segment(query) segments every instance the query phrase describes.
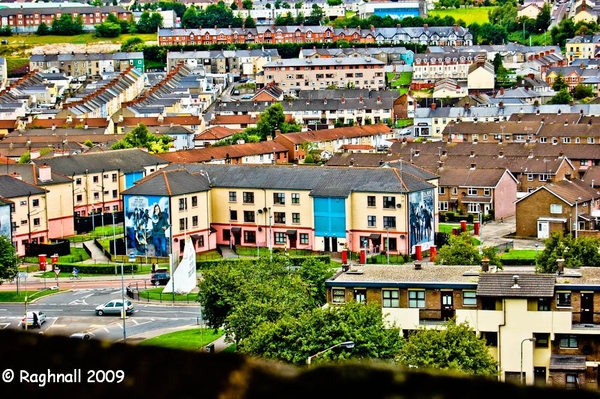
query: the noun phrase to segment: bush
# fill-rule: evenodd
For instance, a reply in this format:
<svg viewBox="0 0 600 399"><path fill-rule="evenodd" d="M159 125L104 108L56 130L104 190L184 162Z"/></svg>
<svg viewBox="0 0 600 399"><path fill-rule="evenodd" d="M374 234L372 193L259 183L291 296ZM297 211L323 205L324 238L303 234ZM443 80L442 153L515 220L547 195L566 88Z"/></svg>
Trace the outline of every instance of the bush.
<svg viewBox="0 0 600 399"><path fill-rule="evenodd" d="M446 222L446 215L444 214L439 214L439 222L442 223Z"/></svg>
<svg viewBox="0 0 600 399"><path fill-rule="evenodd" d="M450 222L454 222L455 220L455 213L453 212L446 212L445 215L447 221Z"/></svg>
<svg viewBox="0 0 600 399"><path fill-rule="evenodd" d="M469 223L473 223L474 219L474 215L472 214L468 214L467 217L467 222Z"/></svg>

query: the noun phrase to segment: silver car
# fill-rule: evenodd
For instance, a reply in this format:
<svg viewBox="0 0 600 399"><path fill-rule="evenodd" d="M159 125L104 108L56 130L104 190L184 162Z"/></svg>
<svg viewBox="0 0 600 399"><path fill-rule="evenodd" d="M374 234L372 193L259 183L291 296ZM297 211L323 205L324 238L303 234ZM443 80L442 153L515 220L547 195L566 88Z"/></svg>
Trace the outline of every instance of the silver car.
<svg viewBox="0 0 600 399"><path fill-rule="evenodd" d="M122 313L123 303L122 299L114 299L102 305L97 306L95 310L96 315L101 316L105 314L116 314L120 315ZM125 311L128 316L134 312L134 307L130 300L125 300Z"/></svg>

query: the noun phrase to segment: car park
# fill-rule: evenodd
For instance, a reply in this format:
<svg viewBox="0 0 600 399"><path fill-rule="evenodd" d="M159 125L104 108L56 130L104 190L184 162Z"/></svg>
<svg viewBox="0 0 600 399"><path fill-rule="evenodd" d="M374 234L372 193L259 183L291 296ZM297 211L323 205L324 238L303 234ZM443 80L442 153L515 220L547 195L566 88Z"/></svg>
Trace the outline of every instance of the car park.
<svg viewBox="0 0 600 399"><path fill-rule="evenodd" d="M157 272L152 275L150 283L155 286L166 285L170 279L170 277L169 273L165 272Z"/></svg>
<svg viewBox="0 0 600 399"><path fill-rule="evenodd" d="M23 329L28 328L41 328L41 326L46 320L46 314L42 311L27 311L27 317L23 317L21 320L21 324ZM34 322L37 318L37 325L34 325Z"/></svg>
<svg viewBox="0 0 600 399"><path fill-rule="evenodd" d="M122 313L123 305L123 301L120 299L114 299L104 304L97 306L95 310L96 315L101 316L107 314L115 314L119 315ZM125 311L128 316L134 312L134 307L131 301L125 299Z"/></svg>

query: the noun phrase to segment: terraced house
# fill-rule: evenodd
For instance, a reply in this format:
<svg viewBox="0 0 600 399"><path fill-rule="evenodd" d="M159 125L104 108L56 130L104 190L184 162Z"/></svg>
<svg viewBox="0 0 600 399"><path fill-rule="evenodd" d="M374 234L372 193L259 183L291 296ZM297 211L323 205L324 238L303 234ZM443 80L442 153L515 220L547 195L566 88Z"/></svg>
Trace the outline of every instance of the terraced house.
<svg viewBox="0 0 600 399"><path fill-rule="evenodd" d="M597 311L600 301L599 269L595 267L585 267L575 270L559 268L559 274L504 273L484 264L480 266L447 266L424 264L414 265L353 267L345 272L340 272L327 282L328 302L333 305L354 301L379 304L387 320L401 327L405 335L418 328L440 328L444 320L455 317L458 323L467 322L477 334L486 340L491 354L499 362L499 380L571 388L598 389L598 365L600 361L600 317Z"/></svg>
<svg viewBox="0 0 600 399"><path fill-rule="evenodd" d="M278 248L293 248L339 253L344 247L356 252L361 249L405 254L414 252L416 244L426 251L433 243L433 233L437 229L434 218L436 197L435 185L437 177L418 168L406 164L399 168L342 168L197 164L173 164L148 177L123 193L126 214L128 204L142 204L145 208L156 202L169 210L172 233L170 247L176 249L185 234L195 238L196 252L211 250L220 245Z"/></svg>

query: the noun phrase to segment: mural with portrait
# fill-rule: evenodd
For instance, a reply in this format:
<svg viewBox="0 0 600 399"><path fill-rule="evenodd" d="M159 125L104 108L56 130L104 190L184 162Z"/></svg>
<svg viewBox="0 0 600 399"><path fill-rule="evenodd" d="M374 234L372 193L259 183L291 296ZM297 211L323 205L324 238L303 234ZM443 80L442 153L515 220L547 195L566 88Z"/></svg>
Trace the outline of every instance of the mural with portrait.
<svg viewBox="0 0 600 399"><path fill-rule="evenodd" d="M163 257L167 257L170 252L170 241L171 235L169 211L169 198L165 196L137 196L124 196L125 227L127 247L127 253L133 252L136 255L142 255Z"/></svg>
<svg viewBox="0 0 600 399"><path fill-rule="evenodd" d="M11 240L12 240L11 217L11 208L10 204L5 204L0 201L0 235L6 236Z"/></svg>
<svg viewBox="0 0 600 399"><path fill-rule="evenodd" d="M421 191L409 193L409 233L411 253L415 254L415 245L421 245L421 250L428 250L434 243L435 215L434 208L434 194L433 190L425 190Z"/></svg>

